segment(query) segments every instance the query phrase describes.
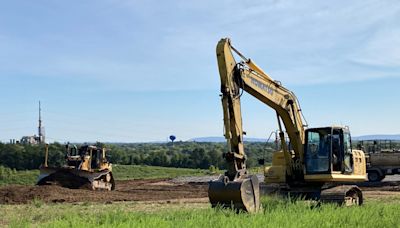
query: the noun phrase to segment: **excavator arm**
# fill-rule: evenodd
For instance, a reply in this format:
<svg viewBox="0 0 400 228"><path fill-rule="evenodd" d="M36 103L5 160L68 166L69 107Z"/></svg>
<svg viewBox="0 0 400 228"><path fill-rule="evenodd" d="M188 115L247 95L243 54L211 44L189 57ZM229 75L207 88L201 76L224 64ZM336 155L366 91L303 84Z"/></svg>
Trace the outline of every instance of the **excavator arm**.
<svg viewBox="0 0 400 228"><path fill-rule="evenodd" d="M220 49L220 44L218 44L217 49L218 63L221 80L221 99L223 108L224 124L224 135L227 141L228 148L228 152L223 155L227 162L228 167L226 175L231 181L236 177L238 172L241 176L246 169L245 164L245 157L243 141L243 134L241 110L240 97L241 96L240 87L235 81L234 76L236 64L235 60L230 52L230 49L227 50L230 54L221 59L219 58L220 54L218 50ZM223 48L225 48L224 44Z"/></svg>
<svg viewBox="0 0 400 228"><path fill-rule="evenodd" d="M288 175L289 176L302 172L303 157L304 127L300 107L294 94L289 90L284 87L278 82L273 80L251 60L246 58L230 44L230 39L222 39L217 46L217 54L218 64L221 81L222 104L224 112L224 118L225 136L227 140L229 152L227 152L225 157L229 165L227 175L231 178L235 173L240 172L245 168L245 155L243 145L243 134L241 113L240 106L240 98L243 90L250 94L276 111L280 130L280 136L285 157ZM290 141L294 154L288 150L281 124L282 120ZM232 53L236 53L243 61L237 63Z"/></svg>

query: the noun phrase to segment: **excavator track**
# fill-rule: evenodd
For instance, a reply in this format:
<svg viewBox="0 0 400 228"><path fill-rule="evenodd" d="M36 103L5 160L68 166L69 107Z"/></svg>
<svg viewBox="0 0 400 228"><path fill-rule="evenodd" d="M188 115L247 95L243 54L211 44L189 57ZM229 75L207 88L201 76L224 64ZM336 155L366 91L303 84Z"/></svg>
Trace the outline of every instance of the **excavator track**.
<svg viewBox="0 0 400 228"><path fill-rule="evenodd" d="M350 206L359 206L363 204L363 197L361 189L357 186L355 185L340 185L342 186L337 186L328 188L321 191L320 197L320 201L323 203L335 203L339 205Z"/></svg>
<svg viewBox="0 0 400 228"><path fill-rule="evenodd" d="M335 185L329 184L321 186L316 185L312 185L308 184L297 185L295 186L290 186L286 184L267 184L269 185L262 184L260 187L261 195L274 195L276 194L293 199L300 199L317 201L321 203L332 203L337 204L341 206L358 206L363 204L363 197L361 189L355 185Z"/></svg>

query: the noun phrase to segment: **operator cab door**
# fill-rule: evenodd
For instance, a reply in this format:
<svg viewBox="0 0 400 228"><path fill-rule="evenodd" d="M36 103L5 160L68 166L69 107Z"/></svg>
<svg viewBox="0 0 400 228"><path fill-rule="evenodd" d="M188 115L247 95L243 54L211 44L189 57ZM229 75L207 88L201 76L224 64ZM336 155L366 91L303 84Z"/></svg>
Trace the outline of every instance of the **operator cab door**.
<svg viewBox="0 0 400 228"><path fill-rule="evenodd" d="M305 153L305 171L306 175L315 174L328 174L332 173L351 174L353 169L351 144L349 132L345 129L341 128L332 128L322 128L308 129L306 132L306 141L304 153Z"/></svg>
<svg viewBox="0 0 400 228"><path fill-rule="evenodd" d="M343 130L343 141L344 155L342 167L342 173L347 174L352 174L353 172L353 156L351 144L351 138L349 130L347 128Z"/></svg>
<svg viewBox="0 0 400 228"><path fill-rule="evenodd" d="M340 171L342 170L341 166L342 167L344 155L343 140L343 135L341 129L332 129L332 136L331 134L332 140L332 155L331 159L332 163L332 171Z"/></svg>
<svg viewBox="0 0 400 228"><path fill-rule="evenodd" d="M330 157L331 155L331 128L320 128L316 129L308 129L306 132L306 141L304 153L305 153L305 168L306 174L323 174L330 173L331 169L330 163L331 159Z"/></svg>

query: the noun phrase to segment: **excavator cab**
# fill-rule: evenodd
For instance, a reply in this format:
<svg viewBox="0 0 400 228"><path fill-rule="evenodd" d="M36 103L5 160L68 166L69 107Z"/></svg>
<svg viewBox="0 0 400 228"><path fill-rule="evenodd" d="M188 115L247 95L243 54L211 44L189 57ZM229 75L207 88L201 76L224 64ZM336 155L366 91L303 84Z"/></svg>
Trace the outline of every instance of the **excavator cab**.
<svg viewBox="0 0 400 228"><path fill-rule="evenodd" d="M352 159L351 145L350 140L349 133L340 128L333 128L329 127L325 128L317 128L306 130L305 159L306 174L329 173L332 171L337 171L351 173L353 164Z"/></svg>
<svg viewBox="0 0 400 228"><path fill-rule="evenodd" d="M348 127L325 127L323 128L311 128L306 130L305 138L304 153L305 175L305 180L326 182L351 181L356 181L365 180L365 177L361 171L363 165L365 165L365 159L362 158L362 154L352 150L350 133Z"/></svg>

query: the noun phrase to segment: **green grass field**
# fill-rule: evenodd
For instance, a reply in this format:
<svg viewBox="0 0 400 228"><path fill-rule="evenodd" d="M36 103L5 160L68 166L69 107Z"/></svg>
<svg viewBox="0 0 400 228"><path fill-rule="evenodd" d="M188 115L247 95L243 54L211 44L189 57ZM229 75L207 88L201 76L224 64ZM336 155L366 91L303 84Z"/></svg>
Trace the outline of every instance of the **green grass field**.
<svg viewBox="0 0 400 228"><path fill-rule="evenodd" d="M230 210L216 209L211 209L209 204L171 204L139 203L131 202L108 204L44 204L39 201L35 201L27 205L0 205L0 226L21 227L400 227L398 212L400 208L400 198L390 200L386 202L371 201L360 207L339 207L332 205L325 205L313 209L305 201L291 202L280 199L271 198L263 200L263 211L256 214L236 213Z"/></svg>
<svg viewBox="0 0 400 228"><path fill-rule="evenodd" d="M134 179L143 179L166 178L174 178L180 176L193 176L206 175L211 173L207 170L196 169L178 168L162 167L152 166L130 165L113 165L113 172L115 179L119 180ZM0 186L8 185L12 184L29 185L34 185L36 182L39 174L39 170L18 171L0 166Z"/></svg>
<svg viewBox="0 0 400 228"><path fill-rule="evenodd" d="M131 165L113 165L113 172L115 179L119 180L132 179L143 179L166 178L174 178L180 176L194 176L205 175L210 174L208 170L195 169L181 168L163 167L153 166Z"/></svg>
<svg viewBox="0 0 400 228"><path fill-rule="evenodd" d="M0 186L8 185L13 184L27 185L31 185L35 184L39 174L39 170L32 170L16 171L15 169L11 169L1 166L0 167Z"/></svg>

